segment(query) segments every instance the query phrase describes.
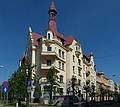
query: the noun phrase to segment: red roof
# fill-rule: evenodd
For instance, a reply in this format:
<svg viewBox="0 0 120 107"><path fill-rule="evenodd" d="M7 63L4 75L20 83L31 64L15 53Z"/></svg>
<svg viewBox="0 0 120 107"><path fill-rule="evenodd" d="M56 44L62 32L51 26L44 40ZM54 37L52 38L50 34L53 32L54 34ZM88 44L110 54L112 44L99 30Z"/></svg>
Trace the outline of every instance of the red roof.
<svg viewBox="0 0 120 107"><path fill-rule="evenodd" d="M34 46L38 46L38 41L37 40L42 37L42 36L36 33L32 33L33 43Z"/></svg>
<svg viewBox="0 0 120 107"><path fill-rule="evenodd" d="M64 40L66 39L62 36L64 35L62 34L58 32L57 33L56 21L54 20L50 20L49 23L49 30L51 30L56 37L57 35L57 37L62 39Z"/></svg>
<svg viewBox="0 0 120 107"><path fill-rule="evenodd" d="M72 44L72 43L74 39L74 37L70 36L65 38L65 43L66 41L65 45L69 45Z"/></svg>
<svg viewBox="0 0 120 107"><path fill-rule="evenodd" d="M91 54L87 54L85 55L90 61L91 55Z"/></svg>
<svg viewBox="0 0 120 107"><path fill-rule="evenodd" d="M90 60L92 55L94 54L90 53L87 53L89 54L83 55L89 60Z"/></svg>

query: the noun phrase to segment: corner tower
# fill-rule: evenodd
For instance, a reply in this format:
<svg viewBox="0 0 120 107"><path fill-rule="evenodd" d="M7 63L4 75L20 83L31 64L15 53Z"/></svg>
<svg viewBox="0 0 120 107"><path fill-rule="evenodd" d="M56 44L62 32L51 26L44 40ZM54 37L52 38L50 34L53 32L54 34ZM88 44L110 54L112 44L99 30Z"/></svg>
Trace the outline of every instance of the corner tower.
<svg viewBox="0 0 120 107"><path fill-rule="evenodd" d="M55 5L55 1L53 0L52 1L52 2L49 8L48 15L49 13L49 19L48 26L48 30L50 30L55 33L57 32L57 28L56 21L57 10Z"/></svg>

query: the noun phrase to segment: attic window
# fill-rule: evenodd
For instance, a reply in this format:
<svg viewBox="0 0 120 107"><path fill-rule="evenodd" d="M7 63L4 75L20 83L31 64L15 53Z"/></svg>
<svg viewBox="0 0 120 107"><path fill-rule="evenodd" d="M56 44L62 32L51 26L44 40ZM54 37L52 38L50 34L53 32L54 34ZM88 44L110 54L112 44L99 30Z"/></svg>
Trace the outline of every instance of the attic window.
<svg viewBox="0 0 120 107"><path fill-rule="evenodd" d="M48 33L48 38L50 41L50 33Z"/></svg>

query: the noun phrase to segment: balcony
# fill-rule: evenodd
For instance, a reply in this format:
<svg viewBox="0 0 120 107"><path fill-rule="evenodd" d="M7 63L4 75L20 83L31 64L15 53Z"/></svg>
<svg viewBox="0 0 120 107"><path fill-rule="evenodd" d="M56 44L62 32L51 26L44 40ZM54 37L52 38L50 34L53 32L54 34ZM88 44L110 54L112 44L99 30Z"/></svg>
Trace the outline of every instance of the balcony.
<svg viewBox="0 0 120 107"><path fill-rule="evenodd" d="M45 69L43 70L47 69L46 70L51 68L53 65L49 66L46 64L41 64L41 69Z"/></svg>
<svg viewBox="0 0 120 107"><path fill-rule="evenodd" d="M56 56L57 55L55 51L42 51L41 55L44 56Z"/></svg>
<svg viewBox="0 0 120 107"><path fill-rule="evenodd" d="M60 69L53 64L50 66L49 66L46 64L41 64L41 69L45 71L47 71L52 67L54 67L57 73L62 72L60 71L64 71Z"/></svg>
<svg viewBox="0 0 120 107"><path fill-rule="evenodd" d="M42 42L45 43L46 46L48 46L54 43L53 40L51 40L47 39Z"/></svg>

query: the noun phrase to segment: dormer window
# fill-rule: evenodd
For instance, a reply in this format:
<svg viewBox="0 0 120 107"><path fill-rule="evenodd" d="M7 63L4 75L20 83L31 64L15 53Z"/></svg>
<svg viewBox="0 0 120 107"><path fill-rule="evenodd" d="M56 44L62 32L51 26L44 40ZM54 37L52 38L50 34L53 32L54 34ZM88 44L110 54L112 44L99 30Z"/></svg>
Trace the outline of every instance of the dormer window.
<svg viewBox="0 0 120 107"><path fill-rule="evenodd" d="M50 47L47 47L47 51L52 51L52 47L48 46Z"/></svg>
<svg viewBox="0 0 120 107"><path fill-rule="evenodd" d="M47 39L50 40L53 38L53 33L50 31L48 31L47 34Z"/></svg>
<svg viewBox="0 0 120 107"><path fill-rule="evenodd" d="M48 33L48 40L50 40L50 33Z"/></svg>
<svg viewBox="0 0 120 107"><path fill-rule="evenodd" d="M77 52L78 48L76 45L76 50Z"/></svg>

